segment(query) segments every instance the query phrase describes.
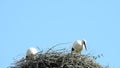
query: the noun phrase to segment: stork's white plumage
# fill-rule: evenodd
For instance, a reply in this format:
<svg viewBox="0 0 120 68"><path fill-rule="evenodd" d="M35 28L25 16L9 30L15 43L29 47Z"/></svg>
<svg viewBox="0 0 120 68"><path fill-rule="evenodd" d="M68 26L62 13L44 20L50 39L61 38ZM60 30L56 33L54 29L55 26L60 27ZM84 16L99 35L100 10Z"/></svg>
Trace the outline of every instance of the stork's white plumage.
<svg viewBox="0 0 120 68"><path fill-rule="evenodd" d="M31 48L28 49L26 53L26 59L30 60L31 59L36 60L38 51L36 48L31 47Z"/></svg>
<svg viewBox="0 0 120 68"><path fill-rule="evenodd" d="M74 42L72 48L72 54L81 54L81 53L84 47L87 51L87 49L85 40L78 40Z"/></svg>

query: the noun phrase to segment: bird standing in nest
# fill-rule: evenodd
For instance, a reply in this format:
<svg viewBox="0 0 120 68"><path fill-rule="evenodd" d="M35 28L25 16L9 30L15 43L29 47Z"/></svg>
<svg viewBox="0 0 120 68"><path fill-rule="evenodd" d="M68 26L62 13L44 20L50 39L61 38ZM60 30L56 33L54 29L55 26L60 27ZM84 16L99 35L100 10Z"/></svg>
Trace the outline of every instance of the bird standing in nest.
<svg viewBox="0 0 120 68"><path fill-rule="evenodd" d="M81 55L81 53L85 47L86 51L87 49L85 40L78 40L74 42L72 47L71 52L73 54Z"/></svg>

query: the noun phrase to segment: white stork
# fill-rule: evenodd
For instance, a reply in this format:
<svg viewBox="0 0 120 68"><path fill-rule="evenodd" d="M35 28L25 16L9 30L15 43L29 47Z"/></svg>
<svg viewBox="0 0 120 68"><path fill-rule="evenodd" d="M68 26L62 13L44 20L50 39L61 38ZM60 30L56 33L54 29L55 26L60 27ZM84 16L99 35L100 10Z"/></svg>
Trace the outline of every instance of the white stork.
<svg viewBox="0 0 120 68"><path fill-rule="evenodd" d="M35 48L32 47L28 49L26 53L26 59L29 60L36 60L38 56L38 50Z"/></svg>
<svg viewBox="0 0 120 68"><path fill-rule="evenodd" d="M87 51L86 43L85 40L78 40L74 42L72 47L71 52L72 54L76 54L81 55L81 53L84 47Z"/></svg>

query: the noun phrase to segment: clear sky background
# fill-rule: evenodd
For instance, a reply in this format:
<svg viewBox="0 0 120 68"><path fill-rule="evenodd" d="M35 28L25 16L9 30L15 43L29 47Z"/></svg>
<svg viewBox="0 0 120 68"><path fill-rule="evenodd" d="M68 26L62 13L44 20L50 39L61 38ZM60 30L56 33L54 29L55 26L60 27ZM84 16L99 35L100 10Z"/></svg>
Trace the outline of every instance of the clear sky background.
<svg viewBox="0 0 120 68"><path fill-rule="evenodd" d="M12 59L20 57L25 56L26 50L30 47L37 47L37 46L41 49L45 50L51 47L57 43L72 42L79 39L86 39L87 41L87 45L89 49L88 52L90 52L94 55L97 55L102 53L104 56L97 61L103 65L110 65L111 68L120 68L120 42L120 0L0 0L0 47L1 45L0 53L1 51L0 58L0 68L5 68L15 61ZM62 45L58 48L69 48L73 45L71 43L67 45Z"/></svg>

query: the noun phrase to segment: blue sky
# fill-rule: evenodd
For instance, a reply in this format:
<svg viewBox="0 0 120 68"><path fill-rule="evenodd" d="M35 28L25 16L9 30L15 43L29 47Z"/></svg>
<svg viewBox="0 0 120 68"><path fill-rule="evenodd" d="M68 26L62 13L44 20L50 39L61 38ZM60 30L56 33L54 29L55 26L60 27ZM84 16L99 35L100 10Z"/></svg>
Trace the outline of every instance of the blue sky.
<svg viewBox="0 0 120 68"><path fill-rule="evenodd" d="M119 63L120 59L119 60L120 54L119 55L120 49L120 42L119 44L120 38L120 1L118 0L67 0L46 0L42 1L38 0L0 0L0 45L1 47L0 52L3 54L0 54L0 68L5 68L10 65L13 61L14 57L18 58L19 57L25 56L26 50L30 47L37 47L37 46L41 49L45 50L51 47L57 43L70 42L74 42L75 40L82 39L86 39L87 41L87 45L89 49L88 52L90 52L94 55L97 55L102 53L104 56L97 61L103 65L108 65L108 64L113 68L118 68L120 67ZM72 43L65 45L61 45L60 49L61 48L69 48L73 45L72 44Z"/></svg>

